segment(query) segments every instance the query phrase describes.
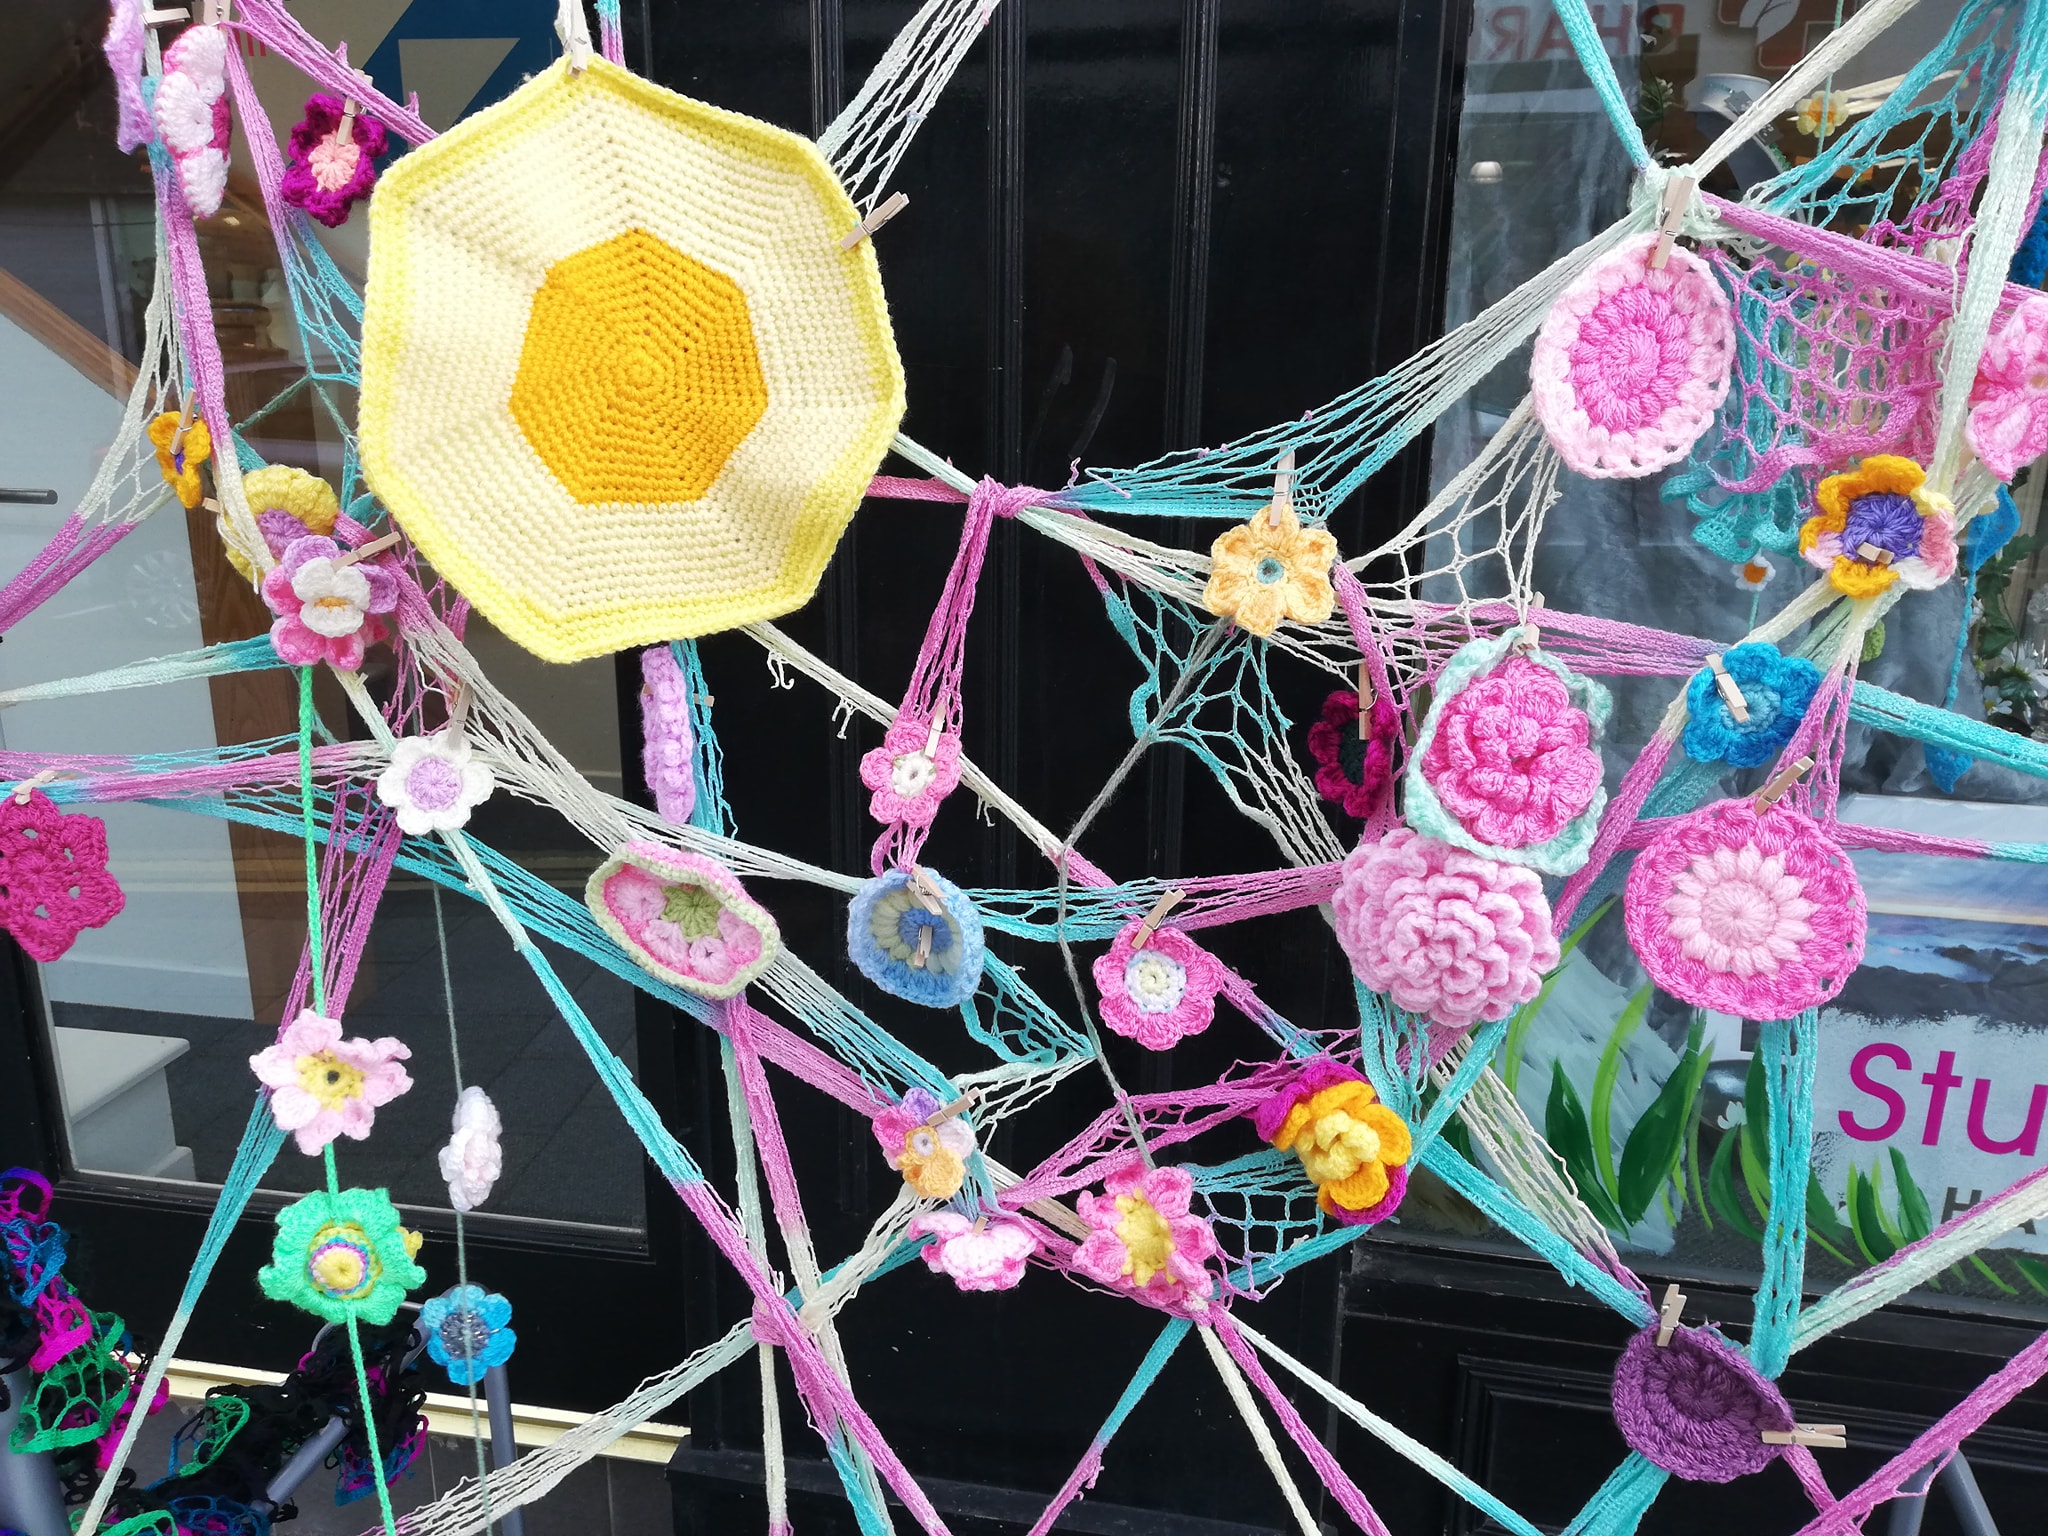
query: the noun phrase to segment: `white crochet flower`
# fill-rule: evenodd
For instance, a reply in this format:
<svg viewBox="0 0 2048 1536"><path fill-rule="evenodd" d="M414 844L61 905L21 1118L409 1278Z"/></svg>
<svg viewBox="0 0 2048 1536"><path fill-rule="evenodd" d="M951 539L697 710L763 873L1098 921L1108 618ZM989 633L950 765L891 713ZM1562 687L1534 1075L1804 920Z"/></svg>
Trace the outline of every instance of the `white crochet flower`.
<svg viewBox="0 0 2048 1536"><path fill-rule="evenodd" d="M174 72L162 75L155 100L155 113L160 133L166 146L176 154L186 155L211 147L214 135L214 103L221 93L217 81L210 90L190 73Z"/></svg>
<svg viewBox="0 0 2048 1536"><path fill-rule="evenodd" d="M227 155L221 150L208 148L180 158L176 164L186 198L193 212L200 217L210 217L217 212L224 197L228 166Z"/></svg>
<svg viewBox="0 0 2048 1536"><path fill-rule="evenodd" d="M439 1169L447 1185L452 1207L467 1214L485 1202L502 1171L501 1118L483 1089L471 1085L463 1090L454 1109L452 1139L438 1154Z"/></svg>
<svg viewBox="0 0 2048 1536"><path fill-rule="evenodd" d="M475 806L487 799L494 790L494 776L487 765L473 760L472 747L465 737L450 738L445 730L428 736L403 738L393 748L391 762L376 781L377 798L395 813L401 831L410 836L457 829L466 825Z"/></svg>
<svg viewBox="0 0 2048 1536"><path fill-rule="evenodd" d="M892 792L905 799L913 798L923 792L936 776L936 765L932 757L920 749L896 756L892 759L889 783Z"/></svg>
<svg viewBox="0 0 2048 1536"><path fill-rule="evenodd" d="M1137 951L1127 965L1124 978L1126 991L1132 1004L1141 1012L1148 1014L1168 1014L1179 1005L1186 990L1188 977L1185 968L1169 957L1152 948Z"/></svg>
<svg viewBox="0 0 2048 1536"><path fill-rule="evenodd" d="M1803 896L1803 881L1787 872L1782 854L1763 855L1753 844L1738 849L1723 846L1695 857L1687 869L1674 877L1672 891L1664 903L1672 937L1680 942L1684 955L1715 971L1740 976L1775 975L1783 963L1798 958L1800 945L1813 936L1808 919L1817 908Z"/></svg>
<svg viewBox="0 0 2048 1536"><path fill-rule="evenodd" d="M368 577L354 565L339 565L334 558L320 557L304 561L291 577L292 591L301 603L300 622L316 635L335 639L354 633L363 626L372 593Z"/></svg>

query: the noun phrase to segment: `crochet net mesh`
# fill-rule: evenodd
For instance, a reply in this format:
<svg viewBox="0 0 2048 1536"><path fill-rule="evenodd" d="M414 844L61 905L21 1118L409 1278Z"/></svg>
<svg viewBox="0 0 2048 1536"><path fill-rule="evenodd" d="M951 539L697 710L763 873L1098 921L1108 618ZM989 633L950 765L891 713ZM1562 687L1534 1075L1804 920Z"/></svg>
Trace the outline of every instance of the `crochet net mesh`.
<svg viewBox="0 0 2048 1536"><path fill-rule="evenodd" d="M285 1018L319 995L339 1014L381 893L395 869L481 901L540 980L648 1155L754 1293L753 1317L586 1424L394 1522L416 1536L464 1536L546 1493L626 1431L742 1357L778 1349L865 1530L889 1529L888 1497L928 1532L945 1528L854 1395L835 1329L863 1285L929 1283L910 1224L944 1204L898 1188L850 1256L816 1254L786 1154L768 1063L868 1117L919 1091L943 1106L972 1095L969 1207L1035 1225L1043 1263L1099 1290L1066 1257L1088 1233L1076 1197L1138 1163L1183 1169L1218 1250L1213 1310L1160 1309L1158 1341L1041 1530L1091 1481L1104 1445L1191 1325L1198 1326L1271 1471L1298 1500L1265 1413L1292 1435L1333 1498L1370 1529L1370 1505L1257 1365L1254 1346L1473 1505L1511 1525L1520 1519L1448 1462L1277 1352L1229 1311L1370 1232L1326 1215L1296 1153L1245 1147L1245 1119L1319 1056L1361 1073L1412 1130L1415 1164L1639 1330L1654 1318L1642 1281L1495 1064L1526 1011L1455 1038L1359 985L1354 1017L1288 1020L1222 963L1217 1020L1260 1056L1193 1090L1130 1094L1112 1073L1071 946L1107 942L1178 893L1170 926L1199 944L1206 929L1329 905L1349 846L1307 773L1277 678L1288 668L1385 695L1413 727L1450 656L1469 641L1533 622L1547 654L1590 676L1687 680L1706 662L1707 641L1548 607L1533 587L1534 560L1559 494L1559 459L1526 402L1407 525L1337 570L1333 612L1256 639L1206 607L1211 556L1146 536L1164 516L1240 521L1270 500L1288 454L1292 505L1306 522L1323 520L1528 339L1562 291L1620 244L1651 229L1663 186L1582 5L1557 9L1643 174L1628 214L1408 361L1292 421L1133 468L1092 468L1059 493L1003 490L999 512L1078 557L1142 675L1127 705L1133 752L1070 834L1046 827L978 765L963 759L959 804L1010 820L1050 865L1032 884L967 893L993 936L1057 949L1072 989L990 953L944 1065L895 1035L795 954L781 952L743 1001L713 1004L643 971L577 898L464 832L402 838L370 787L399 737L420 734L458 699L464 732L503 792L548 809L601 854L632 840L679 844L750 878L802 881L846 897L863 881L744 839L725 800L710 681L693 642L673 647L691 698L696 806L686 827L598 790L486 676L461 638L467 605L403 551L388 687L339 677L367 739L315 744L312 734L136 756L0 754L6 778L65 772L46 792L62 804L148 801L315 840L316 919ZM2039 200L2039 166L1994 175L2002 120L2040 140L2042 21L2008 0L1971 0L1941 44L1806 163L1729 204L1699 198L1684 222L1729 294L1738 333L1733 385L1717 422L1663 489L1700 517L1702 541L1731 558L1791 545L1817 475L1858 454L1951 452L1957 367L2016 298L1957 259L1957 237L2022 223ZM1773 1377L1796 1349L1900 1296L2018 1224L2048 1214L2048 1177L2036 1175L1803 1305L1815 1020L1811 1013L1763 1028L1771 1207L1750 1360ZM276 143L232 47L227 67L299 334L300 376L225 432L216 481L234 543L259 568L271 565L235 474L263 466L254 427L306 392L342 443L343 541L364 543L386 520L362 475L353 421L363 303L279 188ZM71 524L0 602L1 631L168 498L142 435L145 418L193 390L221 422L221 359L189 226L169 198L144 359L118 441ZM1887 846L1834 817L1845 740L1852 721L2048 777L2048 754L2033 743L1857 681L1854 659L1889 600L1851 609L1816 584L1755 636L1803 649L1831 679L1793 745L1818 763L1786 801L1856 846ZM535 943L577 952L721 1034L741 1180L732 1198L709 1185ZM1283 867L1258 873L1116 880L1077 846L1133 767L1149 752L1183 752L1272 843ZM928 0L819 142L859 209L877 208L906 149L995 10L996 0ZM1672 752L1683 711L1677 703L1611 800L1590 860L1556 897L1560 932L1611 898L1644 819L1681 815L1715 793L1719 779ZM94 1337L42 1376L16 1435L62 1445L99 1436L132 1386L116 1319L96 1315ZM1816 1493L1816 1531L1847 1528L2048 1365L2026 1354L1852 1496ZM363 86L274 0L240 0L238 27L324 89L354 95L409 144L433 137L415 112ZM129 689L280 665L263 637L14 689L0 703ZM747 626L775 680L839 722L893 723L897 707L767 623ZM1823 81L1908 5L1875 0L1755 103L1694 168L1701 174ZM177 1313L138 1391L149 1398L235 1221L281 1140L259 1102ZM1099 1077L1105 1106L1077 1137L1029 1168L991 1156L989 1134L1069 1080ZM1608 1480L1573 1529L1631 1530L1664 1476L1637 1458ZM906 437L896 452L933 478L906 492L989 515L988 492ZM960 709L931 679L957 675L966 608L934 625L916 705ZM210 1409L173 1448L174 1466L210 1462L236 1429ZM242 1532L248 1511L229 1502L190 1509L186 1528ZM132 1421L80 1525L96 1529L135 1437ZM2048 863L2042 848L1976 844L1930 851ZM1967 474L1953 488L1966 523L1988 492ZM795 1284L766 1265L771 1221ZM601 46L618 51L617 8L600 9Z"/></svg>

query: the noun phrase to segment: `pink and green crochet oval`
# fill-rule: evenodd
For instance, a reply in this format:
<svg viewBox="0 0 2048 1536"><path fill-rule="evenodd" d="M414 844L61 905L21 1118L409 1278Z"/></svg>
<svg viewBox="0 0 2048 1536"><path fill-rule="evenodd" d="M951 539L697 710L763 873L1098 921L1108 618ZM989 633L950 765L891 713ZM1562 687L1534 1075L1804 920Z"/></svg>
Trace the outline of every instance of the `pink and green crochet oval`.
<svg viewBox="0 0 2048 1536"><path fill-rule="evenodd" d="M1555 301L1538 334L1531 363L1532 406L1552 445L1570 468L1593 478L1636 478L1679 462L1711 424L1730 387L1735 332L1730 306L1707 262L1674 245L1661 269L1650 265L1656 235L1635 236L1589 268Z"/></svg>
<svg viewBox="0 0 2048 1536"><path fill-rule="evenodd" d="M601 927L647 972L685 990L714 1000L734 997L772 962L780 947L779 930L771 915L748 897L733 873L708 857L649 843L627 843L591 875L586 888L586 903Z"/></svg>
<svg viewBox="0 0 2048 1536"><path fill-rule="evenodd" d="M1758 813L1752 800L1720 801L1675 822L1639 854L1626 883L1624 913L1631 945L1658 987L1687 1003L1753 1020L1787 1020L1837 995L1862 959L1867 922L1865 898L1848 857L1805 816L1781 803Z"/></svg>
<svg viewBox="0 0 2048 1536"><path fill-rule="evenodd" d="M1405 781L1404 818L1416 831L1467 851L1550 875L1570 875L1587 861L1606 800L1598 744L1612 709L1611 697L1602 686L1533 649L1534 627L1523 626L1462 646L1437 678L1436 697L1411 754Z"/></svg>

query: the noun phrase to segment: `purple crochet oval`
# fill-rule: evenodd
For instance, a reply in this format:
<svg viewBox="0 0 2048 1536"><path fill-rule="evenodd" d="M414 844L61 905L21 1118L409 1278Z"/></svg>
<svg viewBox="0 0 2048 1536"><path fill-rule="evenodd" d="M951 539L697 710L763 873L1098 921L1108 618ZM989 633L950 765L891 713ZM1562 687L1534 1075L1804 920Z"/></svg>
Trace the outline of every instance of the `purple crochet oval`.
<svg viewBox="0 0 2048 1536"><path fill-rule="evenodd" d="M1791 1430L1795 1420L1781 1393L1733 1346L1709 1329L1679 1329L1664 1348L1657 1347L1655 1327L1634 1336L1616 1363L1611 1401L1615 1420L1627 1444L1656 1465L1685 1480L1721 1483L1762 1470L1781 1450L1760 1440L1762 1430Z"/></svg>

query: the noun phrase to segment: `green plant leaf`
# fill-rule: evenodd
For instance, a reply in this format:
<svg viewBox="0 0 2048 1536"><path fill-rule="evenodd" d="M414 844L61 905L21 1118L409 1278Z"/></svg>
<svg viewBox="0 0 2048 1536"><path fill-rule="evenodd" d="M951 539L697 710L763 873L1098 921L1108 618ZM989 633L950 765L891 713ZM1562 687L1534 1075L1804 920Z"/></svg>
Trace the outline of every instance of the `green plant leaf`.
<svg viewBox="0 0 2048 1536"><path fill-rule="evenodd" d="M2026 1254L2014 1253L2009 1256L2015 1268L2033 1289L2044 1296L2048 1296L2048 1264Z"/></svg>
<svg viewBox="0 0 2048 1536"><path fill-rule="evenodd" d="M1594 1082L1590 1132L1593 1150L1604 1187L1611 1193L1619 1189L1619 1180L1614 1162L1612 1140L1612 1106L1622 1060L1622 1049L1638 1027L1647 1007L1653 988L1647 983L1629 999L1603 1047Z"/></svg>
<svg viewBox="0 0 2048 1536"><path fill-rule="evenodd" d="M1765 1189L1769 1186L1770 1151L1768 1141L1770 1110L1769 1086L1762 1051L1752 1054L1746 1077L1743 1099L1744 1119L1741 1129L1746 1174L1751 1163L1763 1171Z"/></svg>
<svg viewBox="0 0 2048 1536"><path fill-rule="evenodd" d="M1511 1095L1516 1091L1521 1068L1526 1037L1562 971L1565 960L1613 905L1616 898L1610 896L1576 925L1561 943L1559 961L1545 977L1536 997L1518 1009L1512 1019L1503 1044L1503 1082Z"/></svg>
<svg viewBox="0 0 2048 1536"><path fill-rule="evenodd" d="M1564 1159L1568 1173L1586 1207L1608 1228L1624 1232L1628 1226L1600 1181L1594 1166L1591 1138L1585 1111L1560 1062L1554 1062L1551 1088L1545 1113L1545 1135L1554 1150Z"/></svg>
<svg viewBox="0 0 2048 1536"><path fill-rule="evenodd" d="M1852 1234L1857 1248L1867 1263L1876 1264L1891 1256L1898 1248L1886 1232L1880 1208L1878 1187L1874 1178L1867 1178L1853 1166L1849 1169L1847 1193Z"/></svg>
<svg viewBox="0 0 2048 1536"><path fill-rule="evenodd" d="M1901 1236L1909 1242L1916 1242L1928 1236L1934 1227L1928 1203L1913 1178L1901 1152L1894 1146L1888 1149L1898 1190L1898 1228Z"/></svg>
<svg viewBox="0 0 2048 1536"><path fill-rule="evenodd" d="M1990 1281L1993 1286L2005 1295L2018 1295L2019 1291L1996 1273L1980 1254L1974 1253L1968 1256L1971 1264Z"/></svg>
<svg viewBox="0 0 2048 1536"><path fill-rule="evenodd" d="M1760 1147L1767 1157L1768 1149L1762 1137L1752 1138L1746 1135L1738 1141L1738 1161L1745 1187L1753 1204L1761 1217L1768 1221L1772 1206L1772 1187L1767 1165L1758 1154ZM1747 1132L1749 1123L1745 1122L1743 1129Z"/></svg>
<svg viewBox="0 0 2048 1536"><path fill-rule="evenodd" d="M1853 1266L1853 1262L1843 1250L1852 1246L1851 1235L1822 1189L1816 1176L1810 1172L1806 1197L1809 1237L1840 1262Z"/></svg>
<svg viewBox="0 0 2048 1536"><path fill-rule="evenodd" d="M1752 1240L1760 1243L1764 1240L1762 1231L1752 1223L1743 1209L1733 1181L1732 1166L1741 1137L1732 1129L1723 1135L1712 1158L1708 1179L1708 1192L1710 1201L1729 1223Z"/></svg>
<svg viewBox="0 0 2048 1536"><path fill-rule="evenodd" d="M1621 1159L1617 1191L1619 1208L1631 1226L1636 1223L1678 1169L1689 1111L1695 1095L1704 1052L1690 1049L1674 1066L1654 1101L1630 1132Z"/></svg>

